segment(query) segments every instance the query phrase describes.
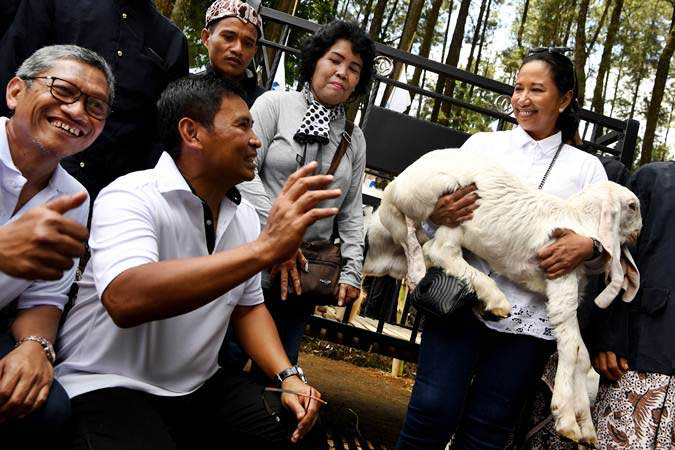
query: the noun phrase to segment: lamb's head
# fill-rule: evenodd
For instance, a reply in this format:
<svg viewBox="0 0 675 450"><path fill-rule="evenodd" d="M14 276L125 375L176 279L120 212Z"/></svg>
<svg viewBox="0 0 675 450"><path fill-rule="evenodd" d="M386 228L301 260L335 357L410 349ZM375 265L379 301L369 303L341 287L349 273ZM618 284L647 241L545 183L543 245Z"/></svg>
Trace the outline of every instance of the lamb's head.
<svg viewBox="0 0 675 450"><path fill-rule="evenodd" d="M618 184L608 181L593 185L582 194L590 204L589 210L599 214L599 218L597 236L610 257L606 264L605 270L608 286L595 300L596 304L603 308L607 307L619 293L621 289L626 289L622 299L627 302L633 299L639 286L639 273L631 255L625 245L637 242L642 225L639 200L630 190Z"/></svg>

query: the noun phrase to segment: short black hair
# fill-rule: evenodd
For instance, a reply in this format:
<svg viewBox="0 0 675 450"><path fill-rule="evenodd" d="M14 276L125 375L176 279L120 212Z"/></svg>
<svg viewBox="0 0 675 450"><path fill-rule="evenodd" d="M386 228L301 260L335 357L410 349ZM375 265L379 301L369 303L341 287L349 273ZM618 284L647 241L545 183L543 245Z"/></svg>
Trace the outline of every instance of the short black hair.
<svg viewBox="0 0 675 450"><path fill-rule="evenodd" d="M566 142L571 140L575 137L580 121L579 115L580 107L578 100L578 89L574 63L566 56L558 51L545 49L529 54L521 63L521 68L526 64L533 61L543 61L550 67L553 80L559 92L560 96L564 96L567 92L572 91L572 99L570 103L564 111L560 113L556 122L556 128L560 130L562 134L562 141Z"/></svg>
<svg viewBox="0 0 675 450"><path fill-rule="evenodd" d="M223 98L230 96L240 97L245 102L245 94L239 86L228 80L213 73L204 73L180 78L170 83L162 93L157 103L158 121L158 138L163 150L170 154L175 161L180 155L182 140L178 130L178 123L182 118L187 117L211 129L215 115L220 110Z"/></svg>
<svg viewBox="0 0 675 450"><path fill-rule="evenodd" d="M343 39L351 42L353 52L361 57L363 64L360 75L359 81L353 92L353 96L359 96L367 92L373 73L373 66L375 55L374 43L371 39L356 23L336 20L321 27L315 34L304 41L302 46L301 55L300 82L311 82L317 62L338 40Z"/></svg>

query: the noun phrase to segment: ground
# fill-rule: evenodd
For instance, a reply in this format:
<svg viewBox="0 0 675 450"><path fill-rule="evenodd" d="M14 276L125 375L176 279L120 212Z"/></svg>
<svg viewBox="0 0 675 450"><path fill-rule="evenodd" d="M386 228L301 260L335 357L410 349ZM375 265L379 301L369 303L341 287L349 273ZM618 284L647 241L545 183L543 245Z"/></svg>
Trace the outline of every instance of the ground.
<svg viewBox="0 0 675 450"><path fill-rule="evenodd" d="M300 354L299 364L305 371L312 385L318 388L328 403L322 410L322 420L328 429L329 439L333 441L336 449L362 450L373 449L393 449L404 418L412 387L412 379L392 376L383 370L356 366L348 362L330 359L313 353L304 352ZM357 442L351 440L360 436Z"/></svg>

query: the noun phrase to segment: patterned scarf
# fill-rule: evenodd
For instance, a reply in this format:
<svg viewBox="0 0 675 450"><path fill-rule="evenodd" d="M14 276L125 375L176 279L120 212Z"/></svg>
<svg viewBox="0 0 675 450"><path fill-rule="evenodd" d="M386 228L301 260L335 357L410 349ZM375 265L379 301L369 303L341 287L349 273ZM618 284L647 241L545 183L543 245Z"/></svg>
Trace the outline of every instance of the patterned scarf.
<svg viewBox="0 0 675 450"><path fill-rule="evenodd" d="M299 128L294 135L294 140L301 144L306 144L317 143L324 145L329 143L329 130L331 121L342 117L345 113L342 104L331 108L327 108L314 98L308 83L306 83L302 91L308 103L308 107Z"/></svg>

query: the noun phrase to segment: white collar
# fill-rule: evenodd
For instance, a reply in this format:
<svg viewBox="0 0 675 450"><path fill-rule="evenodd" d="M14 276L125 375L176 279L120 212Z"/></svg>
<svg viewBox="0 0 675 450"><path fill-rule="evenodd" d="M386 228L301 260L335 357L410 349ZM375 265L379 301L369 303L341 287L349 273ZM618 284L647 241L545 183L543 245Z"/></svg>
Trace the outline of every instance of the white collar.
<svg viewBox="0 0 675 450"><path fill-rule="evenodd" d="M4 167L5 170L9 170L13 174L13 178L21 181L21 185L25 184L27 180L16 166L12 158L6 129L8 118L0 116L0 162ZM48 187L60 194L68 194L62 187L67 185L69 176L65 170L59 164L53 172L48 184ZM11 177L6 177L3 182L7 181Z"/></svg>
<svg viewBox="0 0 675 450"><path fill-rule="evenodd" d="M178 168L174 160L167 152L163 152L159 160L154 169L157 174L157 183L158 189L161 193L165 193L173 191L186 191L198 198L197 194L193 190L183 175ZM241 203L241 195L236 187L233 187L226 193L225 198L237 205Z"/></svg>
<svg viewBox="0 0 675 450"><path fill-rule="evenodd" d="M191 188L178 168L174 160L167 152L163 152L159 160L154 169L157 174L157 183L158 189L161 193L165 193L173 191L187 191L192 193Z"/></svg>
<svg viewBox="0 0 675 450"><path fill-rule="evenodd" d="M527 147L529 145L533 145L541 150L544 155L552 154L554 154L557 150L562 140L562 134L560 131L544 139L538 141L534 139L524 130L519 126L512 130L512 134L514 142L518 147L523 148Z"/></svg>

